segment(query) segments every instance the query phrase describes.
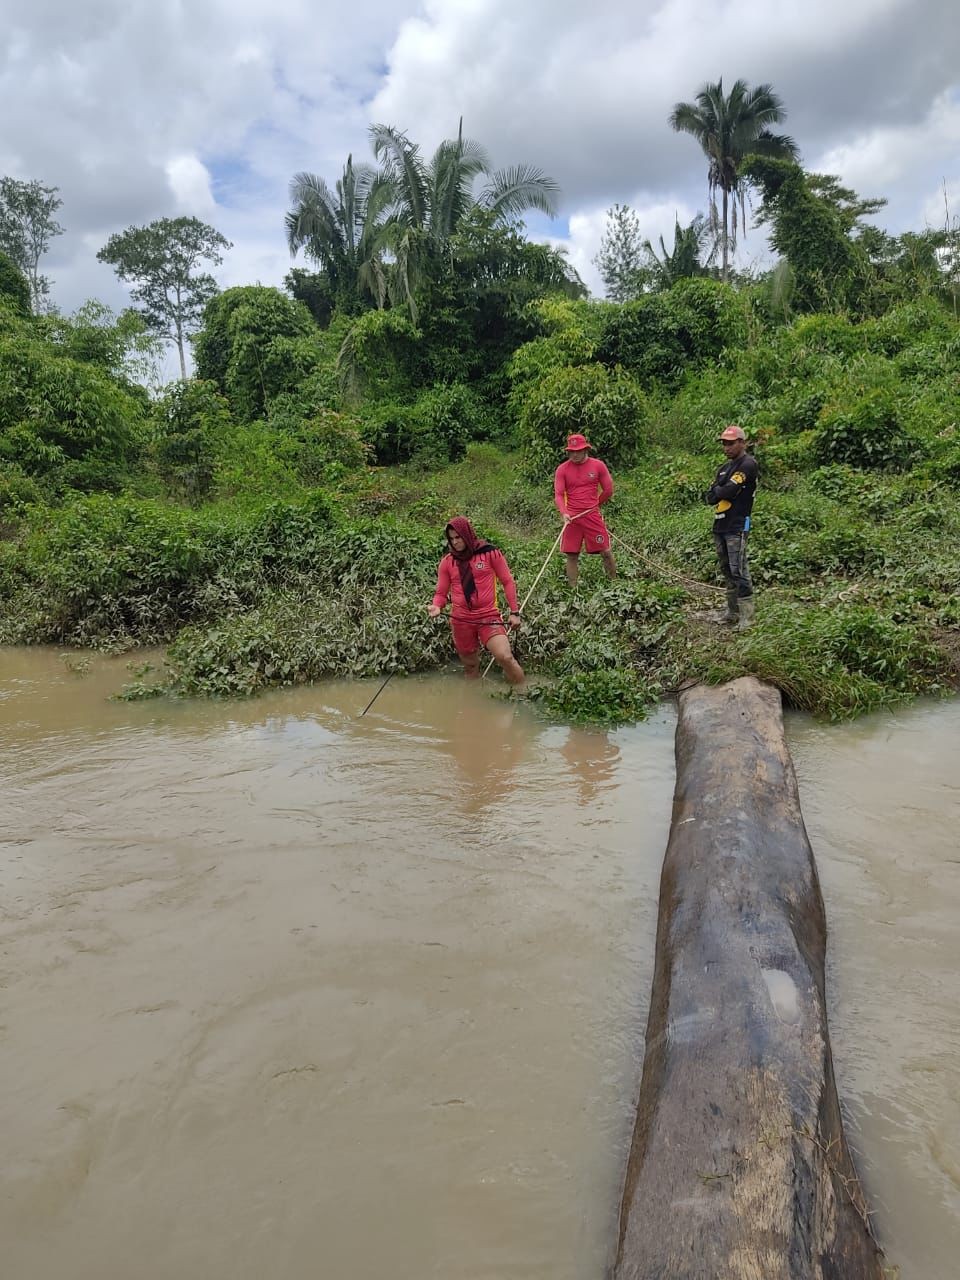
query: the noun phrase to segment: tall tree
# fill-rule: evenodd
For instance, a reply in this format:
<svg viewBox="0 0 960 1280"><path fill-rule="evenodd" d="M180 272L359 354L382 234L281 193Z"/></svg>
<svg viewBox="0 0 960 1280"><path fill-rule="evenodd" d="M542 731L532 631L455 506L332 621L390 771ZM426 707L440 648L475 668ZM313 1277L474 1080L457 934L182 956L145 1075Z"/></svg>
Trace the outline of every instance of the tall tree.
<svg viewBox="0 0 960 1280"><path fill-rule="evenodd" d="M845 230L849 233L861 233L870 226L861 220L878 212L888 204L886 197L862 197L853 189L842 186L838 177L834 175L808 172L804 174L807 186L813 194L831 205L837 213Z"/></svg>
<svg viewBox="0 0 960 1280"><path fill-rule="evenodd" d="M722 252L721 279L728 281L730 250L735 249L738 224L745 225L745 186L740 167L748 155L796 160L798 153L796 145L789 136L770 132L769 126L780 122L787 116L782 101L769 84L762 84L751 89L744 80L738 79L729 94L724 95L722 77L717 83L704 85L693 102L678 102L668 119L674 131L689 133L697 140L708 160L708 184L712 224L719 234ZM716 193L720 190L722 202L722 214L717 211Z"/></svg>
<svg viewBox="0 0 960 1280"><path fill-rule="evenodd" d="M32 309L36 313L43 308L49 295L50 281L39 272L39 263L53 238L63 233L64 228L53 217L62 204L56 187L48 187L36 180L24 182L6 176L0 179L0 247L26 277L30 291Z"/></svg>
<svg viewBox="0 0 960 1280"><path fill-rule="evenodd" d="M644 246L636 213L628 206L617 203L606 211L607 221L598 252L593 261L599 271L604 284L605 296L612 301L622 303L638 298L644 290L649 274L644 264Z"/></svg>
<svg viewBox="0 0 960 1280"><path fill-rule="evenodd" d="M351 154L332 192L323 178L308 172L296 173L290 184L291 209L286 216L288 244L293 257L301 248L325 273L334 297L343 307L366 293L381 308L386 301L387 285L382 256L384 220L395 195L394 184L381 172L366 164L354 165Z"/></svg>
<svg viewBox="0 0 960 1280"><path fill-rule="evenodd" d="M394 263L393 278L395 294L408 304L412 317L416 318L416 293L422 273L447 250L450 238L476 206L492 215L493 224L505 226L531 208L554 216L559 188L555 182L534 166L520 165L494 171L487 152L478 142L463 136L461 120L457 138L442 141L429 161L425 160L418 145L392 126L373 125L370 131L374 152L394 192L393 210L383 229ZM474 183L482 174L488 181L475 195Z"/></svg>
<svg viewBox="0 0 960 1280"><path fill-rule="evenodd" d="M197 329L206 303L220 291L212 275L198 269L204 262L220 266L223 252L233 246L216 229L191 216L175 219L160 219L142 227L132 226L112 236L97 255L98 260L113 265L120 279L133 285L130 296L142 306L140 312L149 328L162 337L175 343L178 351L182 378L186 380L185 342L189 334Z"/></svg>

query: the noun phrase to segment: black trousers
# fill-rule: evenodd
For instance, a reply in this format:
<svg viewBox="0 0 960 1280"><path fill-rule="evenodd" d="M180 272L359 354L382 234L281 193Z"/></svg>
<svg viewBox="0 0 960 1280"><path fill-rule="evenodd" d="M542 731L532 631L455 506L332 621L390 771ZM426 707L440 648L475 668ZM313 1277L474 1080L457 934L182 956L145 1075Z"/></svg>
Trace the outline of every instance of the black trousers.
<svg viewBox="0 0 960 1280"><path fill-rule="evenodd" d="M726 533L715 531L713 536L721 571L729 588L736 588L737 598L749 598L753 591L749 570L747 552L748 530Z"/></svg>

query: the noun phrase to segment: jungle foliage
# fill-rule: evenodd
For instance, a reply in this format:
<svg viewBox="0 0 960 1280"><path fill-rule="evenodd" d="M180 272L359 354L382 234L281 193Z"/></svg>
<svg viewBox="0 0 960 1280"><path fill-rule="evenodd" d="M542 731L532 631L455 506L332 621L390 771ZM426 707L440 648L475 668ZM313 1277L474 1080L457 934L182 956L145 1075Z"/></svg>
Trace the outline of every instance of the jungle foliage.
<svg viewBox="0 0 960 1280"><path fill-rule="evenodd" d="M157 342L140 317L91 304L72 317L32 314L24 275L0 257L0 642L112 646L169 644L165 671L130 694L231 695L328 676L430 670L452 659L447 627L426 617L445 520L460 512L506 551L523 595L549 553L558 529L551 482L567 433L581 430L613 468L618 491L609 512L621 577L608 583L590 556L571 594L556 555L527 610L516 645L543 715L611 724L634 718L686 679L720 680L749 671L777 685L791 704L825 716L848 716L957 686L960 669L960 345L954 231L888 237L865 221L880 205L775 155L737 161L737 183L751 181L781 263L765 275L724 284L706 267L682 228L636 295L621 303L587 301L556 251L535 243L469 184L486 171L463 138L438 160L422 161L402 135L382 136L381 157L411 160L402 220L396 191L377 216L399 218L417 264L415 291L377 295L374 278L302 219L295 229L318 271L291 273L288 291L249 285L214 294L205 304L194 344L196 377L148 392ZM763 469L750 550L759 606L754 631L732 634L705 620L719 593L704 492L720 459L714 438L728 421L742 424ZM356 201L375 199L373 180L354 165L329 200L353 205L353 232L365 225ZM441 218L436 164L461 177ZM537 174L514 172L518 199Z"/></svg>

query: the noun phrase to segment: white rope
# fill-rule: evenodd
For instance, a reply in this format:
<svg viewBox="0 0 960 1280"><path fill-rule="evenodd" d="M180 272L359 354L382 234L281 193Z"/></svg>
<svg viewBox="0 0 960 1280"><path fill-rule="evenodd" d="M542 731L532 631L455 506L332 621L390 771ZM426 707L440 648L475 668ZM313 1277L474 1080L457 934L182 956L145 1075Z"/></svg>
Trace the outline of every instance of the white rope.
<svg viewBox="0 0 960 1280"><path fill-rule="evenodd" d="M714 584L704 583L672 570L653 560L629 545L612 533L610 533L610 538L645 563L651 566L655 573L674 578L678 581L689 591L694 592L698 591L717 592L722 593L725 589Z"/></svg>

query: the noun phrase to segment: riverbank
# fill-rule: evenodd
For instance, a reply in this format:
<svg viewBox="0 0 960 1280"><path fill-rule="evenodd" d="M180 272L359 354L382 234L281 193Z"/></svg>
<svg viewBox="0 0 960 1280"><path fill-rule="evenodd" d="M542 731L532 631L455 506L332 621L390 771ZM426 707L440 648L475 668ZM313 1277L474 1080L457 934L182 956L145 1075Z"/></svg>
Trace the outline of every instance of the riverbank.
<svg viewBox="0 0 960 1280"><path fill-rule="evenodd" d="M452 658L447 627L426 617L446 518L461 511L508 553L522 596L551 550L557 525L547 485L524 477L518 456L490 445L473 445L462 462L431 472L410 468L368 469L349 492L306 491L290 497L216 503L197 509L138 497L78 496L59 508L34 508L25 515L15 537L0 546L0 641L87 645L116 650L141 645L169 645L165 666L132 683L127 696L247 695L266 688L344 675L364 676L440 669ZM960 501L949 488L933 480L924 487L898 474L864 476L841 465L788 472L769 464L756 508L751 553L758 605L755 629L739 634L704 620L723 598L717 583L708 509L698 501L715 459L692 459L687 473L662 449L648 463L620 471L609 515L621 576L607 583L597 558L586 558L577 592L568 590L557 553L527 609L517 651L532 677L549 677L540 700L546 713L562 718L613 723L634 718L689 678L713 683L750 673L779 687L790 705L835 720L957 687L960 643L956 565L960 562Z"/></svg>

